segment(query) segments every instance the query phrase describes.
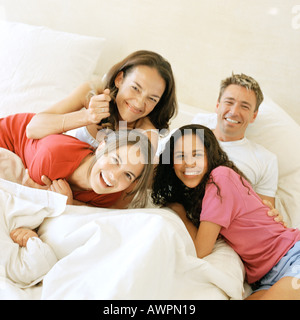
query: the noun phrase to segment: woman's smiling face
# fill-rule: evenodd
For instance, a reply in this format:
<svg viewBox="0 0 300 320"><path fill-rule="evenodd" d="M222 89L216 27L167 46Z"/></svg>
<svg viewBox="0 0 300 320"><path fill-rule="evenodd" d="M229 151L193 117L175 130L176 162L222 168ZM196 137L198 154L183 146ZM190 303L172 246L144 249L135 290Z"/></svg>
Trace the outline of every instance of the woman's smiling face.
<svg viewBox="0 0 300 320"><path fill-rule="evenodd" d="M116 102L118 109L120 120L126 121L130 123L137 121L137 120L147 116L155 107L163 95L166 85L164 80L160 75L156 69L146 66L140 65L129 71L124 78L124 72L119 73L115 80L115 84L118 89L118 92L116 98Z"/></svg>
<svg viewBox="0 0 300 320"><path fill-rule="evenodd" d="M207 159L204 146L201 140L198 135L192 134L186 134L175 142L174 149L174 170L176 175L186 186L190 188L194 188L199 185L204 175L207 171Z"/></svg>
<svg viewBox="0 0 300 320"><path fill-rule="evenodd" d="M122 191L128 188L141 174L144 167L144 160L139 149L136 145L124 145L103 155L101 155L92 168L89 177L91 187L97 194L104 194Z"/></svg>

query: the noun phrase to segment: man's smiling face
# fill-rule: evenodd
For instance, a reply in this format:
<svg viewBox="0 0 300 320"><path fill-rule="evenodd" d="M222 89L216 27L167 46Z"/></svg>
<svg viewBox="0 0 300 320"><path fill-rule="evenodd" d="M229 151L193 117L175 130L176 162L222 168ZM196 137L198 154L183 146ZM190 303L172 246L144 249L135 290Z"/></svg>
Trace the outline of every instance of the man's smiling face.
<svg viewBox="0 0 300 320"><path fill-rule="evenodd" d="M245 88L241 86L232 84L225 89L223 94L218 102L216 106L217 120L217 126L214 132L218 140L223 141L235 141L244 138L245 133L246 129L250 123L254 122L257 115L258 111L255 111L256 103L256 97L254 92Z"/></svg>

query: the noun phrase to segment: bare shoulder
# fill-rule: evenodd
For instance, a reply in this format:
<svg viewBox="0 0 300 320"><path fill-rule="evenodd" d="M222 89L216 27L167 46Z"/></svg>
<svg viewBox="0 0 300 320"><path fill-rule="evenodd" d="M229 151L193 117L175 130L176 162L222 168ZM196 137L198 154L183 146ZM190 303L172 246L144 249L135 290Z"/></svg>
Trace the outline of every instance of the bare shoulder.
<svg viewBox="0 0 300 320"><path fill-rule="evenodd" d="M149 139L150 140L155 154L156 152L158 147L159 137L159 132L152 123L149 118L145 117L146 118L141 119L136 123L136 127L135 128L142 131Z"/></svg>
<svg viewBox="0 0 300 320"><path fill-rule="evenodd" d="M138 120L135 127L136 129L147 130L155 130L156 128L148 117L144 117L144 118Z"/></svg>

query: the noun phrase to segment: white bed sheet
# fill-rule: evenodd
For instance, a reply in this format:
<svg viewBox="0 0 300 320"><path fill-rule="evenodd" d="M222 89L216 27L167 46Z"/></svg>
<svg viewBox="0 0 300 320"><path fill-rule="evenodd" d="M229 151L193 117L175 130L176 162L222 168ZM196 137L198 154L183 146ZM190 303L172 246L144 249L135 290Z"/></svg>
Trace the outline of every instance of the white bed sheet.
<svg viewBox="0 0 300 320"><path fill-rule="evenodd" d="M242 298L243 288L243 268L235 252L222 241L218 243L212 256L204 260L197 259L193 243L182 222L174 213L166 209L159 209L155 208L119 210L82 208L72 206L68 206L64 214L59 217L46 219L40 230L41 238L53 248L60 260L44 278L42 299L213 299ZM218 264L223 259L214 260L214 255L224 256L226 263L222 265Z"/></svg>
<svg viewBox="0 0 300 320"><path fill-rule="evenodd" d="M16 292L17 295L22 294L20 289L25 289L33 286L41 281L46 273L52 268L57 261L56 255L50 246L42 241L38 238L30 238L26 247L21 247L10 239L10 232L19 227L25 227L33 229L40 225L46 216L55 216L60 214L64 211L66 204L66 200L64 196L50 192L40 192L40 190L28 188L6 180L0 179L0 279L0 298L6 298Z"/></svg>

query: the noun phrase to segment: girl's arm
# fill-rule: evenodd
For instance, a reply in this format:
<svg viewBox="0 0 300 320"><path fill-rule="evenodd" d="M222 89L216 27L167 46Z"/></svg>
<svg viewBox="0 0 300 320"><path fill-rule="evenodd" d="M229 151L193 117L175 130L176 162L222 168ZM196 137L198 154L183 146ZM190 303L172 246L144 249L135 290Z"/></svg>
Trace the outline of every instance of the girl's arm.
<svg viewBox="0 0 300 320"><path fill-rule="evenodd" d="M219 234L221 227L220 225L207 221L202 221L198 229L196 237L194 241L195 246L198 258L202 258L210 254L212 251Z"/></svg>
<svg viewBox="0 0 300 320"><path fill-rule="evenodd" d="M110 98L108 89L102 94L93 96L90 101L89 105L87 107L86 100L88 94L91 89L89 83L85 83L72 92L69 96L49 108L45 111L35 115L27 126L26 133L27 137L33 139L40 139L48 135L53 134L62 133L77 128L91 124L97 124L104 118L109 117L109 104Z"/></svg>
<svg viewBox="0 0 300 320"><path fill-rule="evenodd" d="M196 237L197 233L197 227L187 218L185 209L182 204L176 203L171 203L166 205L168 207L177 213L177 214L181 219L185 225L193 241L195 242Z"/></svg>
<svg viewBox="0 0 300 320"><path fill-rule="evenodd" d="M198 230L191 221L187 218L185 209L181 204L175 203L166 205L170 208L177 213L184 223L194 243L196 250L198 258L202 258L210 254L213 249L221 228L221 226L207 221L202 221L199 226Z"/></svg>

